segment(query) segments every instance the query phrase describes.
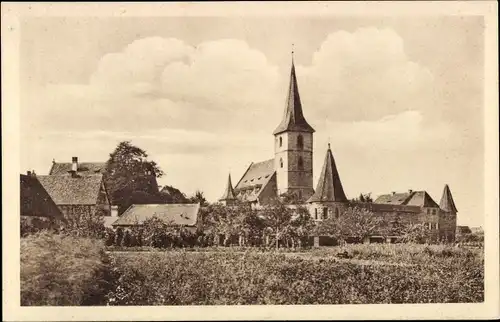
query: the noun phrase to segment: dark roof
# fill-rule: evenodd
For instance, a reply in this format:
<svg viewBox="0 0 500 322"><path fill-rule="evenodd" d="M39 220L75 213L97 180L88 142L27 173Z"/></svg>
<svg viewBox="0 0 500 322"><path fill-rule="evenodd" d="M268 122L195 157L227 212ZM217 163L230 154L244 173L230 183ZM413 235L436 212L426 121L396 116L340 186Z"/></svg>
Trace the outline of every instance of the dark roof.
<svg viewBox="0 0 500 322"><path fill-rule="evenodd" d="M235 200L236 198L234 190L232 185L231 178L230 174L229 174L227 183L226 188L223 195L219 200L219 201L228 200Z"/></svg>
<svg viewBox="0 0 500 322"><path fill-rule="evenodd" d="M242 201L257 201L260 193L264 188L272 179L274 176L275 171L274 168L274 159L268 160L256 163L252 163L242 177L236 186L234 192L237 198Z"/></svg>
<svg viewBox="0 0 500 322"><path fill-rule="evenodd" d="M57 205L94 205L97 203L98 197L103 182L103 176L99 174L98 174L75 177L63 175L51 175L37 176L40 182L52 198Z"/></svg>
<svg viewBox="0 0 500 322"><path fill-rule="evenodd" d="M29 216L52 217L64 220L63 214L39 181L35 176L20 174L20 198L21 216Z"/></svg>
<svg viewBox="0 0 500 322"><path fill-rule="evenodd" d="M423 207L439 207L429 194L425 191L411 191L413 192L388 194L380 196L373 202L379 204L404 205Z"/></svg>
<svg viewBox="0 0 500 322"><path fill-rule="evenodd" d="M168 224L188 226L195 226L197 222L200 204L149 204L137 205L133 204L111 225L116 226L122 226L141 225L148 219L155 217Z"/></svg>
<svg viewBox="0 0 500 322"><path fill-rule="evenodd" d="M312 133L316 131L307 123L304 117L299 93L295 69L293 61L292 62L289 87L283 119L282 121L272 134L276 135L286 131L293 131L308 132Z"/></svg>
<svg viewBox="0 0 500 322"><path fill-rule="evenodd" d="M446 184L444 188L443 194L440 203L440 208L445 211L448 212L457 212L457 209L455 204L450 190L448 185Z"/></svg>
<svg viewBox="0 0 500 322"><path fill-rule="evenodd" d="M78 164L78 168L77 173L80 175L90 175L102 173L104 172L106 166L106 162L83 162ZM72 163L59 163L53 162L52 166L49 172L49 175L69 175L72 167Z"/></svg>
<svg viewBox="0 0 500 322"><path fill-rule="evenodd" d="M328 149L326 155L321 174L315 192L309 199L307 202L344 202L348 200L343 189L339 175L336 166L335 161L330 148L330 145L328 145Z"/></svg>

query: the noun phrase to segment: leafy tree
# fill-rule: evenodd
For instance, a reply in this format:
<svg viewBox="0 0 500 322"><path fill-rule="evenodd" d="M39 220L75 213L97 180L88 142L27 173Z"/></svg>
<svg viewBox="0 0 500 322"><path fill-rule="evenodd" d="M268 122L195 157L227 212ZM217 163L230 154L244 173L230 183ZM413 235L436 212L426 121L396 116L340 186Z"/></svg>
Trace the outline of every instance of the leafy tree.
<svg viewBox="0 0 500 322"><path fill-rule="evenodd" d="M374 202L373 201L373 198L371 197L371 193L367 193L367 194L360 193L359 197L357 198L352 199L353 202L370 203Z"/></svg>
<svg viewBox="0 0 500 322"><path fill-rule="evenodd" d="M266 232L274 237L275 245L276 249L280 248L279 247L279 241L285 237L286 237L288 232L290 231L292 218L292 210L286 206L282 201L276 201L264 207L263 211L263 215L266 228Z"/></svg>
<svg viewBox="0 0 500 322"><path fill-rule="evenodd" d="M120 215L132 204L157 203L164 203L163 195L159 193L156 178L160 178L164 173L154 161L147 160L148 154L140 148L133 145L128 141L124 141L119 143L115 150L111 153L106 165L104 176L105 181L112 203L118 205Z"/></svg>
<svg viewBox="0 0 500 322"><path fill-rule="evenodd" d="M341 215L338 219L338 223L339 227L338 231L341 239L345 241L349 237L354 238L360 242L364 240L364 238L369 236L376 232L380 232L384 225L384 219L380 216L364 208L353 206L355 207L349 207L343 211Z"/></svg>
<svg viewBox="0 0 500 322"><path fill-rule="evenodd" d="M202 206L207 206L208 204L203 192L199 190L197 190L193 196L189 198L190 202L195 203L199 203L201 207Z"/></svg>
<svg viewBox="0 0 500 322"><path fill-rule="evenodd" d="M316 226L314 221L308 211L304 206L298 206L295 211L295 216L292 218L291 223L292 247L295 247L297 243L299 247L302 247L306 238L311 235L314 230Z"/></svg>
<svg viewBox="0 0 500 322"><path fill-rule="evenodd" d="M115 245L117 246L121 246L123 241L124 233L123 229L120 227L118 228L117 229L115 235Z"/></svg>
<svg viewBox="0 0 500 322"><path fill-rule="evenodd" d="M175 187L166 185L166 186L162 187L160 193L165 200L168 200L169 203L187 203L191 201L186 197L184 193L183 193Z"/></svg>

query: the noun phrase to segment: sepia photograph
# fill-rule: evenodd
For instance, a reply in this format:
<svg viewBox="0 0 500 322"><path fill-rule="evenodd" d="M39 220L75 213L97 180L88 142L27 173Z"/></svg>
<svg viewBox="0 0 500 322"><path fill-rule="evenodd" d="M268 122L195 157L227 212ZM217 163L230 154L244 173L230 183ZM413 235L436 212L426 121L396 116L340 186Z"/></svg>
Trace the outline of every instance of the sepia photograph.
<svg viewBox="0 0 500 322"><path fill-rule="evenodd" d="M272 309L296 311L295 318L335 319L387 317L394 306L393 318L451 318L463 311L465 319L484 314L498 318L498 91L497 4L493 2L425 4L313 2L280 3L86 3L2 4L2 144L4 260L12 258L3 286L11 291L11 310L52 309L53 315L24 315L19 320L92 318L91 309L113 308L113 319L173 319L173 311L178 319L248 318L275 319L286 318ZM5 238L13 247L6 258ZM241 308L233 317L226 309ZM385 305L372 312L373 304Z"/></svg>

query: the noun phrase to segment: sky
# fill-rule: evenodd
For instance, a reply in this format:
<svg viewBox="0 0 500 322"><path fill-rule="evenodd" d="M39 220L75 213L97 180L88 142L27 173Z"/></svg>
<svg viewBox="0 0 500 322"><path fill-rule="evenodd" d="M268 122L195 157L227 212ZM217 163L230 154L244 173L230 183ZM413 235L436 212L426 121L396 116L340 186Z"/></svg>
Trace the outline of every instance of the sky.
<svg viewBox="0 0 500 322"><path fill-rule="evenodd" d="M458 224L474 226L484 225L484 136L483 132L484 22L480 16L364 17L358 16L246 17L29 17L21 21L20 57L21 111L21 168L47 175L52 161L69 162L74 155L82 162L105 162L118 143L126 139L147 151L166 173L158 183L177 187L189 196L199 188L211 202L221 197L230 172L235 185L250 163L274 158L273 131L283 115L290 70L292 43L299 88L305 117L314 128L314 186L317 182L329 141L346 194L350 199L366 192L376 196L394 191L425 190L439 203L445 183L449 185L458 209Z"/></svg>

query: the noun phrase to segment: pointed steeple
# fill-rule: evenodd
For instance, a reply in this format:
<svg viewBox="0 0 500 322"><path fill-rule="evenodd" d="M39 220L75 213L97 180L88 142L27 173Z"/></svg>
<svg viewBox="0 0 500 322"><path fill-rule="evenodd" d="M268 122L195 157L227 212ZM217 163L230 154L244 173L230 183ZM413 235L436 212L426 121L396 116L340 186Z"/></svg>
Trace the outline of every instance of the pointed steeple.
<svg viewBox="0 0 500 322"><path fill-rule="evenodd" d="M444 188L443 194L440 203L440 208L445 211L447 212L451 212L456 213L457 211L451 192L448 185L446 184Z"/></svg>
<svg viewBox="0 0 500 322"><path fill-rule="evenodd" d="M276 135L288 131L294 131L314 133L315 131L307 122L304 117L299 93L293 58L293 51L292 54L292 63L290 77L289 87L283 119L282 121L272 134Z"/></svg>
<svg viewBox="0 0 500 322"><path fill-rule="evenodd" d="M307 202L346 202L347 198L344 192L338 172L336 166L335 161L330 148L330 144L328 144L328 148L322 170L315 193Z"/></svg>
<svg viewBox="0 0 500 322"><path fill-rule="evenodd" d="M229 173L227 185L223 195L219 200L220 201L231 201L236 200L236 198L234 190L232 185L231 178L230 174Z"/></svg>

